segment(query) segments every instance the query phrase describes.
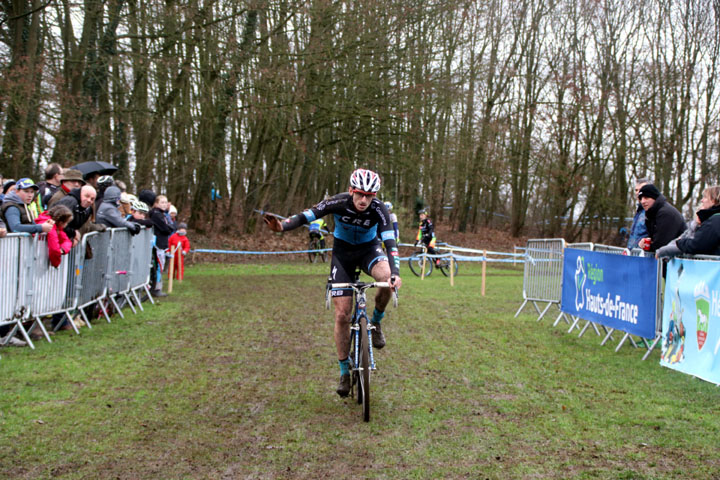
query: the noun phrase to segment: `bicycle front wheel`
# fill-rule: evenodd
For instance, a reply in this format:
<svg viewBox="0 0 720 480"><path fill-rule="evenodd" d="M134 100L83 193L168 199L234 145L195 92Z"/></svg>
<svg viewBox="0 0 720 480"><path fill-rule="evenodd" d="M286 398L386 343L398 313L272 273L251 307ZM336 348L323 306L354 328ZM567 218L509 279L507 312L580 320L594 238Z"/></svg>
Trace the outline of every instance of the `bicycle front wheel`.
<svg viewBox="0 0 720 480"><path fill-rule="evenodd" d="M359 391L362 391L363 418L365 422L369 422L370 418L370 393L370 368L369 345L367 322L367 317L363 316L360 320L361 333L360 352L360 386Z"/></svg>
<svg viewBox="0 0 720 480"><path fill-rule="evenodd" d="M451 269L450 268L451 263L449 259L444 259L438 267L445 277L449 277ZM458 263L455 259L452 263L454 264L453 270L453 276L457 276L458 272Z"/></svg>
<svg viewBox="0 0 720 480"><path fill-rule="evenodd" d="M308 249L308 255L310 263L314 263L316 262L318 253L315 250L319 249L318 240L314 239L310 241Z"/></svg>
<svg viewBox="0 0 720 480"><path fill-rule="evenodd" d="M425 259L425 277L429 276L432 272L433 268L433 259L421 256L423 252L416 252L409 258L408 263L411 271L418 277L422 275L423 259Z"/></svg>

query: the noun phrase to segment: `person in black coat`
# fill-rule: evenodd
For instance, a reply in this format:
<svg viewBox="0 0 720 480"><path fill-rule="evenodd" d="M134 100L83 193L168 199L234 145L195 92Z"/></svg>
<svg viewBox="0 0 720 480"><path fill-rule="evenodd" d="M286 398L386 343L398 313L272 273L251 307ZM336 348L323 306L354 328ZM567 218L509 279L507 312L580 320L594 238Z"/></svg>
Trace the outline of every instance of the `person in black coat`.
<svg viewBox="0 0 720 480"><path fill-rule="evenodd" d="M80 188L76 188L71 190L68 195L59 200L56 204L65 206L70 209L73 214L73 218L65 228L65 232L69 238L73 241L73 245L77 245L80 239L80 235L79 231L91 218L93 211L93 207L96 196L96 191L92 186L86 185ZM105 227L99 229L104 231Z"/></svg>
<svg viewBox="0 0 720 480"><path fill-rule="evenodd" d="M695 254L720 255L720 186L712 186L705 189L701 200L701 207L696 213L696 219L693 223L694 227L692 232L686 231L682 236L656 252L656 258L672 257L678 255L687 254L691 255Z"/></svg>
<svg viewBox="0 0 720 480"><path fill-rule="evenodd" d="M653 252L666 245L681 235L686 230L686 224L680 212L666 200L666 199L653 184L647 184L642 187L638 194L638 198L646 213L646 225L649 237L643 239L639 242L639 246L644 249Z"/></svg>

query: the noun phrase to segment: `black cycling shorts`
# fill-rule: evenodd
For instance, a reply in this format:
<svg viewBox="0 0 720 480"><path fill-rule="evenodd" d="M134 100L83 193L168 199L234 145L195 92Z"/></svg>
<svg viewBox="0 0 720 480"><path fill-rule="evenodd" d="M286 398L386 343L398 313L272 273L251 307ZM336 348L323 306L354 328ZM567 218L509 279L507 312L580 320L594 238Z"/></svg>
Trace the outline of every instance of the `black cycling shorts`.
<svg viewBox="0 0 720 480"><path fill-rule="evenodd" d="M354 275L357 267L370 276L371 270L376 263L380 261L388 261L387 257L382 247L381 243L372 243L367 246L359 245L338 245L342 242L335 238L334 248L332 254L330 280L333 283L351 283L355 281ZM353 290L349 288L344 289L333 289L331 293L332 297L352 296Z"/></svg>

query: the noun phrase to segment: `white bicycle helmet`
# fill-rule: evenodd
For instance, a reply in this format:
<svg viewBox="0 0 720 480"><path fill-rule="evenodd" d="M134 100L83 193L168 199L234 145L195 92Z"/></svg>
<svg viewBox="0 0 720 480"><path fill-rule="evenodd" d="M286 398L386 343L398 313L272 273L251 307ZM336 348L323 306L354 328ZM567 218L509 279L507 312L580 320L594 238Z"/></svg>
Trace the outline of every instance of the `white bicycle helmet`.
<svg viewBox="0 0 720 480"><path fill-rule="evenodd" d="M139 212L146 213L149 211L148 205L144 202L137 200L132 202L131 207L134 210Z"/></svg>
<svg viewBox="0 0 720 480"><path fill-rule="evenodd" d="M380 178L374 171L363 169L357 169L350 175L350 186L352 189L363 193L374 194L379 191L381 184Z"/></svg>
<svg viewBox="0 0 720 480"><path fill-rule="evenodd" d="M384 202L384 203L387 209L390 211L393 209L393 206L391 202L387 201Z"/></svg>

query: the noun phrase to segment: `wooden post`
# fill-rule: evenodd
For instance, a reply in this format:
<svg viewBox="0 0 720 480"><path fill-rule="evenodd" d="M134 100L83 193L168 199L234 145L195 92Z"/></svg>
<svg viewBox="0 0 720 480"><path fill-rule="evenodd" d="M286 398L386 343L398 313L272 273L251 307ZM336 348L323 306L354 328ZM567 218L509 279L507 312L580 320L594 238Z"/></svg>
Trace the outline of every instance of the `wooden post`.
<svg viewBox="0 0 720 480"><path fill-rule="evenodd" d="M181 284L184 278L184 258L183 251L180 244L177 246L181 248L178 249L179 257L179 271L178 275L179 279L179 281Z"/></svg>
<svg viewBox="0 0 720 480"><path fill-rule="evenodd" d="M427 257L424 255L423 255L422 260L421 276L421 280L424 280L426 265ZM426 247L423 247L423 254L427 254L427 250Z"/></svg>
<svg viewBox="0 0 720 480"><path fill-rule="evenodd" d="M454 255L452 249L450 251L450 280L451 286L455 287L454 286L454 265L455 267Z"/></svg>
<svg viewBox="0 0 720 480"><path fill-rule="evenodd" d="M487 260L486 255L487 257L487 251L483 250L482 272L481 291L481 295L485 297L486 283L486 268Z"/></svg>
<svg viewBox="0 0 720 480"><path fill-rule="evenodd" d="M175 258L174 257L177 251L177 246L170 249L171 256L170 259L170 264L168 272L169 277L168 280L168 285L167 294L172 293L173 286L174 268L174 263Z"/></svg>

